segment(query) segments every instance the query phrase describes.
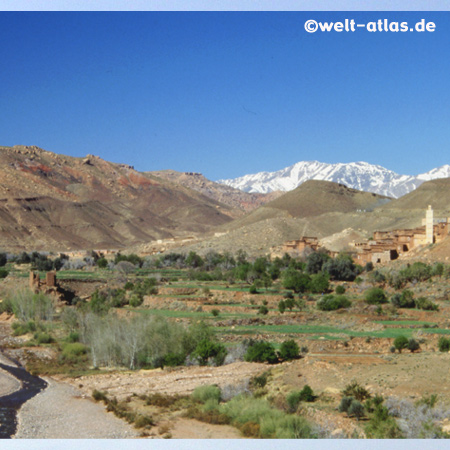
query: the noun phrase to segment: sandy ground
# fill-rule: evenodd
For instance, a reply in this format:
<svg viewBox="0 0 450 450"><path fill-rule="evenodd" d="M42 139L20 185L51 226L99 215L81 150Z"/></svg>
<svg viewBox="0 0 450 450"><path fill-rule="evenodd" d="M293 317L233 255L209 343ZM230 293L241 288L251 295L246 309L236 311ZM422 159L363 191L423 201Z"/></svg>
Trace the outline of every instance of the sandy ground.
<svg viewBox="0 0 450 450"><path fill-rule="evenodd" d="M97 403L85 398L81 392L72 386L45 378L49 385L45 390L27 402L20 410L18 416L18 429L15 438L34 439L108 439L115 438L122 439L139 437L139 432L130 425L107 412L102 404Z"/></svg>
<svg viewBox="0 0 450 450"><path fill-rule="evenodd" d="M197 386L216 384L222 388L229 386L239 386L246 382L252 377L261 373L270 368L267 364L238 362L218 367L184 367L175 369L153 370L143 370L131 372L119 372L115 373L80 377L74 380L66 380L80 387L87 396L91 395L93 390L106 391L108 395L123 399L133 394L165 393L171 395L190 395Z"/></svg>

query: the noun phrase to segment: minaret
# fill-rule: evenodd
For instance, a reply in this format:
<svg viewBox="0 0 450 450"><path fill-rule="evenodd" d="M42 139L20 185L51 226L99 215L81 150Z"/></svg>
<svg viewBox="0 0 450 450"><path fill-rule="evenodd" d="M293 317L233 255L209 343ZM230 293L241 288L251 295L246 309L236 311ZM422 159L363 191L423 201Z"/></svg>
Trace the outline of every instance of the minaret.
<svg viewBox="0 0 450 450"><path fill-rule="evenodd" d="M430 204L426 212L426 220L425 218L426 226L426 244L432 244L434 241L434 229L433 212L432 207Z"/></svg>

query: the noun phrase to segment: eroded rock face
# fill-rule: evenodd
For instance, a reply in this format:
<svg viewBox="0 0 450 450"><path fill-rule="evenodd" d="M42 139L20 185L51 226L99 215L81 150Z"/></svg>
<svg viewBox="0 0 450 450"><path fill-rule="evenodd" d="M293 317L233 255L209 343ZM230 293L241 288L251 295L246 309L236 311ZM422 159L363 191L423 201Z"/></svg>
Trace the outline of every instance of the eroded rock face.
<svg viewBox="0 0 450 450"><path fill-rule="evenodd" d="M13 251L26 249L63 251L68 249L117 248L182 235L208 231L212 227L231 221L232 209L198 193L150 175L138 172L128 165L111 163L93 155L88 155L84 158L75 158L49 152L34 146L0 147L0 248Z"/></svg>

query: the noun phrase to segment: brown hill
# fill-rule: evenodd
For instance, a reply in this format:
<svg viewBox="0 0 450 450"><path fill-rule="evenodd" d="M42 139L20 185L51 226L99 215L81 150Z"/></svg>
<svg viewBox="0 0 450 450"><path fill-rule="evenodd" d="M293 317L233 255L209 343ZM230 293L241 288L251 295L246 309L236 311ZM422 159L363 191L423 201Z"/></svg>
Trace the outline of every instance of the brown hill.
<svg viewBox="0 0 450 450"><path fill-rule="evenodd" d="M231 207L240 215L246 212L249 212L264 204L281 196L283 193L279 191L272 192L268 194L248 193L232 187L214 182L204 177L201 173L189 172L179 172L171 170L164 170L160 171L148 172L149 175L164 179L199 192L206 196Z"/></svg>
<svg viewBox="0 0 450 450"><path fill-rule="evenodd" d="M369 211L382 204L389 202L390 198L349 188L343 185L327 181L311 180L304 183L295 189L266 204L242 218L226 226L225 228L237 228L241 226L248 225L264 220L280 217L303 218L311 218L319 216L323 214L336 212L343 213L355 213L361 211Z"/></svg>
<svg viewBox="0 0 450 450"><path fill-rule="evenodd" d="M187 188L150 175L137 172L130 166L108 162L91 155L84 158L76 158L55 154L36 147L0 147L0 249L55 249L60 250L72 248L117 248L151 240L204 232L215 226L229 222L233 213L232 208Z"/></svg>
<svg viewBox="0 0 450 450"><path fill-rule="evenodd" d="M380 207L379 209L391 209L412 210L417 209L422 210L426 209L428 205L432 205L434 210L442 212L450 211L450 178L438 179L425 182L412 192L398 199L394 200L384 207Z"/></svg>

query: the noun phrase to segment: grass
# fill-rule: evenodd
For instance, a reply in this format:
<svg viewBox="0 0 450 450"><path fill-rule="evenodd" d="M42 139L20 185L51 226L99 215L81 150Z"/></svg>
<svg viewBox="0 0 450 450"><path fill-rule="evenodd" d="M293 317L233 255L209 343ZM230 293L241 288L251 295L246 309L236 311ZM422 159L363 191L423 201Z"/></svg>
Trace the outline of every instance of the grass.
<svg viewBox="0 0 450 450"><path fill-rule="evenodd" d="M137 309L123 308L139 312L143 314L148 314L166 317L169 318L188 318L199 319L204 318L214 320L220 320L226 318L244 318L255 317L255 314L236 313L232 313L220 312L219 317L213 317L210 311L203 311L199 312L195 311L182 311L162 309Z"/></svg>
<svg viewBox="0 0 450 450"><path fill-rule="evenodd" d="M321 337L328 339L343 339L343 335L350 337L396 338L401 335L408 337L412 337L413 333L418 329L404 328L389 328L384 330L374 331L357 331L327 326L317 325L259 325L254 326L250 325L246 326L236 326L232 329L229 327L224 327L219 329L220 332L226 334L235 334L242 335L266 333L269 334L296 334L301 335L305 334L312 335L320 335L310 338L318 339ZM421 329L425 332L431 334L450 334L450 329Z"/></svg>
<svg viewBox="0 0 450 450"><path fill-rule="evenodd" d="M407 325L420 325L422 326L427 325L432 326L437 324L433 322L422 321L408 320L401 320L397 321L395 320L381 320L379 321L374 321L374 323L381 324L386 326Z"/></svg>

